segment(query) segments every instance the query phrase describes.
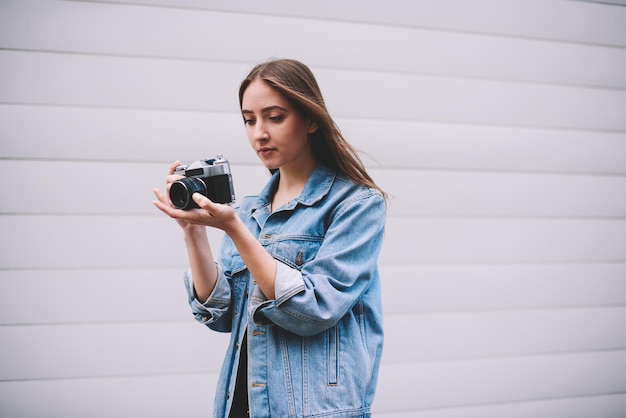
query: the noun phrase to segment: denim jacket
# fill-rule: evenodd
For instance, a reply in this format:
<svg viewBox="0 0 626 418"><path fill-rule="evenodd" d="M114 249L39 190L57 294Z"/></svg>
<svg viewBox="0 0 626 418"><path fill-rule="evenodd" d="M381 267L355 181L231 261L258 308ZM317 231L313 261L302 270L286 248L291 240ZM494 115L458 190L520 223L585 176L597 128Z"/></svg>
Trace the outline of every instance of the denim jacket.
<svg viewBox="0 0 626 418"><path fill-rule="evenodd" d="M301 195L271 214L270 203L279 179L279 172L275 173L259 196L244 198L238 212L245 224L277 262L274 300L268 300L256 285L231 240L225 235L217 264L219 275L215 289L204 304L196 299L189 270L184 276L190 304L196 320L217 331L232 333L218 382L214 408L214 417L227 417L232 402L239 359L243 335L247 332L248 378L248 394L251 417L333 417L369 417L376 386L383 341L381 292L377 261L382 242L385 219L385 201L378 191L356 185L323 165L318 165L310 177Z"/></svg>

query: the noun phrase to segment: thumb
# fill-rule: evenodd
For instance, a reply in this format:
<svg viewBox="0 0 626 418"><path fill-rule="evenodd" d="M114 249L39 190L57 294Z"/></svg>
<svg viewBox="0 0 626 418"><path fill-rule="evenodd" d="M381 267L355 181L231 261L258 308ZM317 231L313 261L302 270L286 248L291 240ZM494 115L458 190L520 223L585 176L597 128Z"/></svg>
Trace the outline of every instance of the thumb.
<svg viewBox="0 0 626 418"><path fill-rule="evenodd" d="M192 199L199 205L197 206L203 207L211 204L212 203L210 199L200 193L196 192L192 194Z"/></svg>

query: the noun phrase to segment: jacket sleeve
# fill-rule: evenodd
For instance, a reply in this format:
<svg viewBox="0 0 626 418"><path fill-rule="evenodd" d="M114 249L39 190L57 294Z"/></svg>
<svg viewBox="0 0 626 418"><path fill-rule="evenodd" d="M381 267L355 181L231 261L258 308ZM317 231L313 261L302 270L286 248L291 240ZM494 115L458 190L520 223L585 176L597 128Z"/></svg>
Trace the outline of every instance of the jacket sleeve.
<svg viewBox="0 0 626 418"><path fill-rule="evenodd" d="M304 336L317 334L335 325L356 303L368 289L373 280L378 280L377 261L383 238L386 208L384 198L377 192L369 190L345 201L335 209L332 219L317 253L314 259L304 264L301 271L278 261L275 285L275 300L267 300L257 286L253 291L250 302L250 315L254 322L260 325L275 324L291 332Z"/></svg>
<svg viewBox="0 0 626 418"><path fill-rule="evenodd" d="M184 281L188 296L189 305L196 320L201 323L216 331L223 332L230 332L232 328L231 301L231 294L232 294L229 265L228 261L230 257L228 255L233 246L231 241L225 237L222 244L220 254L220 261L216 263L218 272L218 276L216 285L208 299L202 302L197 299L193 283L191 269L187 270L184 275Z"/></svg>

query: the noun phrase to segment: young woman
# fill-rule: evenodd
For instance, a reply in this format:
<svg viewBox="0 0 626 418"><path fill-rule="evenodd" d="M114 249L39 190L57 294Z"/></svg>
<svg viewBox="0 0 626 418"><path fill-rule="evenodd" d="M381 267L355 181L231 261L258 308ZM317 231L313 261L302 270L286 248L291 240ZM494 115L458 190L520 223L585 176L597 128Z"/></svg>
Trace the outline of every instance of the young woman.
<svg viewBox="0 0 626 418"><path fill-rule="evenodd" d="M215 203L197 193L192 196L200 209L186 211L175 209L165 194L155 189L155 206L177 221L182 228L190 263L185 279L191 308L197 320L213 330L232 333L219 379L214 412L215 417L369 417L375 391L383 341L381 294L377 260L381 246L385 221L385 195L369 176L355 151L345 140L327 111L317 82L307 66L295 60L274 60L256 66L241 84L239 94L241 112L250 144L262 162L273 174L265 188L256 196L243 198L239 208ZM215 261L206 236L206 226L223 230L226 234L218 256ZM174 173L177 162L170 167L167 186L179 178Z"/></svg>

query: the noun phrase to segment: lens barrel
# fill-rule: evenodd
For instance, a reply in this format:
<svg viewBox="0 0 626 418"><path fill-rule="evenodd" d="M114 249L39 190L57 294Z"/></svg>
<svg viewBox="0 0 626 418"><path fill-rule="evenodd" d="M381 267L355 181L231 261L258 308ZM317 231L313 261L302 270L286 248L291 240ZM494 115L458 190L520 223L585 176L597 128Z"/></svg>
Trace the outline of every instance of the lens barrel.
<svg viewBox="0 0 626 418"><path fill-rule="evenodd" d="M197 192L207 197L207 191L205 183L199 177L189 177L187 178L183 178L173 182L170 188L170 199L175 207L179 209L187 210L199 207L192 198L192 195Z"/></svg>

